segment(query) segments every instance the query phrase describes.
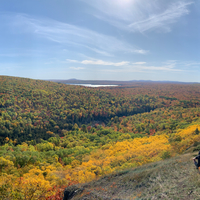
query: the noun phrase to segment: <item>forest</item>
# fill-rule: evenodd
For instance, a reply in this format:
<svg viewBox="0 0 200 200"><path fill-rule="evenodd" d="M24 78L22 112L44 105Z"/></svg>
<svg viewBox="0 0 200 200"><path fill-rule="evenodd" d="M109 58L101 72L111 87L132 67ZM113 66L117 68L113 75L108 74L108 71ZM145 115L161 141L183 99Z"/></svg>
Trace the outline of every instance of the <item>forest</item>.
<svg viewBox="0 0 200 200"><path fill-rule="evenodd" d="M72 184L88 182L110 173L124 169L137 167L144 164L161 160L180 154L193 145L196 150L200 149L200 106L199 102L200 96L200 84L166 83L144 82L134 82L116 87L110 87L90 88L46 81L4 76L0 76L0 195L0 199L62 199L64 188Z"/></svg>

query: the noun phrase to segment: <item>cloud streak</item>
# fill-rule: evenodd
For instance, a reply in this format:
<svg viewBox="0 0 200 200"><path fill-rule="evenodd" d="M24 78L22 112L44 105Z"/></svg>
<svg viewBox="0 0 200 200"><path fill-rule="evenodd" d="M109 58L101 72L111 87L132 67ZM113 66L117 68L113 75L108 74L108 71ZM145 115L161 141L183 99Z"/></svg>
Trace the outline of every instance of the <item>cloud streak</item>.
<svg viewBox="0 0 200 200"><path fill-rule="evenodd" d="M145 62L136 62L131 64L138 65L142 65L147 63Z"/></svg>
<svg viewBox="0 0 200 200"><path fill-rule="evenodd" d="M142 33L148 31L153 31L157 30L167 32L171 31L171 25L177 22L182 16L189 14L189 7L193 2L186 0L158 0L153 1L145 0L131 0L127 1L113 0L81 0L92 6L100 12L93 14L96 17L107 22L116 27L130 32L140 32Z"/></svg>
<svg viewBox="0 0 200 200"><path fill-rule="evenodd" d="M80 61L67 59L68 62L74 63L78 63L86 65L101 65L120 66L128 65L129 63L128 61L116 62L117 63L113 62L108 62L101 60L86 60Z"/></svg>
<svg viewBox="0 0 200 200"><path fill-rule="evenodd" d="M149 65L145 62L139 62L131 63L127 61L117 62L109 62L101 60L93 60L95 59L89 60L85 60L81 61L75 60L67 59L67 62L72 63L76 63L86 65L93 65L106 66L110 66L117 67L119 68L111 69L106 69L106 71L112 72L126 72L141 71L165 71L178 72L183 71L183 70L175 68L176 66L176 61L169 61L163 66L153 66ZM102 71L101 69L100 71Z"/></svg>
<svg viewBox="0 0 200 200"><path fill-rule="evenodd" d="M77 70L81 70L86 68L80 67L70 67L70 69Z"/></svg>
<svg viewBox="0 0 200 200"><path fill-rule="evenodd" d="M188 14L189 13L189 9L188 11L187 6L191 4L191 2L186 3L180 2L176 3L173 3L168 9L163 12L159 14L155 14L150 16L146 19L140 21L134 22L128 25L128 28L130 28L130 30L134 31L139 30L137 31L143 32L148 31L154 29L161 29L168 32L171 30L170 25L171 24L175 23L176 21L184 15Z"/></svg>
<svg viewBox="0 0 200 200"><path fill-rule="evenodd" d="M13 29L15 29L15 33L28 34L36 37L37 38L42 38L59 44L65 46L72 47L75 49L82 49L82 50L86 49L88 50L104 56L113 56L116 52L124 53L145 54L149 52L143 49L137 48L131 45L112 36L104 35L88 29L69 24L49 19L39 18L35 18L28 15L22 14L7 14L7 18L3 13L4 20L5 18Z"/></svg>

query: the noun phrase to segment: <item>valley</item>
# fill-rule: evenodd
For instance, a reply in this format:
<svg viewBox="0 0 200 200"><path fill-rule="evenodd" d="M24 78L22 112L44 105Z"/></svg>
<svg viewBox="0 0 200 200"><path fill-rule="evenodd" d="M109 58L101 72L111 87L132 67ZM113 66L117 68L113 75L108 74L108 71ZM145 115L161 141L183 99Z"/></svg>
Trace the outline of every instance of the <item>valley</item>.
<svg viewBox="0 0 200 200"><path fill-rule="evenodd" d="M62 199L64 190L68 186L76 184L85 184L91 181L100 181L102 177L108 177L125 170L137 170L157 162L164 167L167 160L173 159L189 150L191 155L195 151L200 150L200 106L199 102L200 96L200 84L140 82L134 82L116 87L106 87L92 88L53 82L5 76L0 76L0 170L0 193L2 199ZM125 198L120 194L120 198L125 199L143 194L138 189ZM114 198L118 193L105 198Z"/></svg>

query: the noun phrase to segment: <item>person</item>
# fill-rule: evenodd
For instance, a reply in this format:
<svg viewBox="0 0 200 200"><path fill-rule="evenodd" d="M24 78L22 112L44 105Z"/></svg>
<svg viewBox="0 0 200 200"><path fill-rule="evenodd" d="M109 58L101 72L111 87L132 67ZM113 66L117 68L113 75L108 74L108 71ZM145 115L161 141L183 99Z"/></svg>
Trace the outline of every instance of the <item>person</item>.
<svg viewBox="0 0 200 200"><path fill-rule="evenodd" d="M200 150L199 153L195 158L194 156L193 160L195 165L198 170L200 166ZM198 161L199 162L196 161L197 159Z"/></svg>

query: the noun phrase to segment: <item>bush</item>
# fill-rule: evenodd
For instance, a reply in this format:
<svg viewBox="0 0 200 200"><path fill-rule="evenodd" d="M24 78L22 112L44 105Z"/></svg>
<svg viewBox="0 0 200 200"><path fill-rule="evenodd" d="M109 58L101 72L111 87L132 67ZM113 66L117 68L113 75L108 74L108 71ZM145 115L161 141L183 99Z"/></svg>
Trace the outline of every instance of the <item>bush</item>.
<svg viewBox="0 0 200 200"><path fill-rule="evenodd" d="M196 146L193 150L193 152L196 151L200 151L200 145Z"/></svg>
<svg viewBox="0 0 200 200"><path fill-rule="evenodd" d="M162 159L167 159L171 157L171 153L168 151L164 151L161 156Z"/></svg>

